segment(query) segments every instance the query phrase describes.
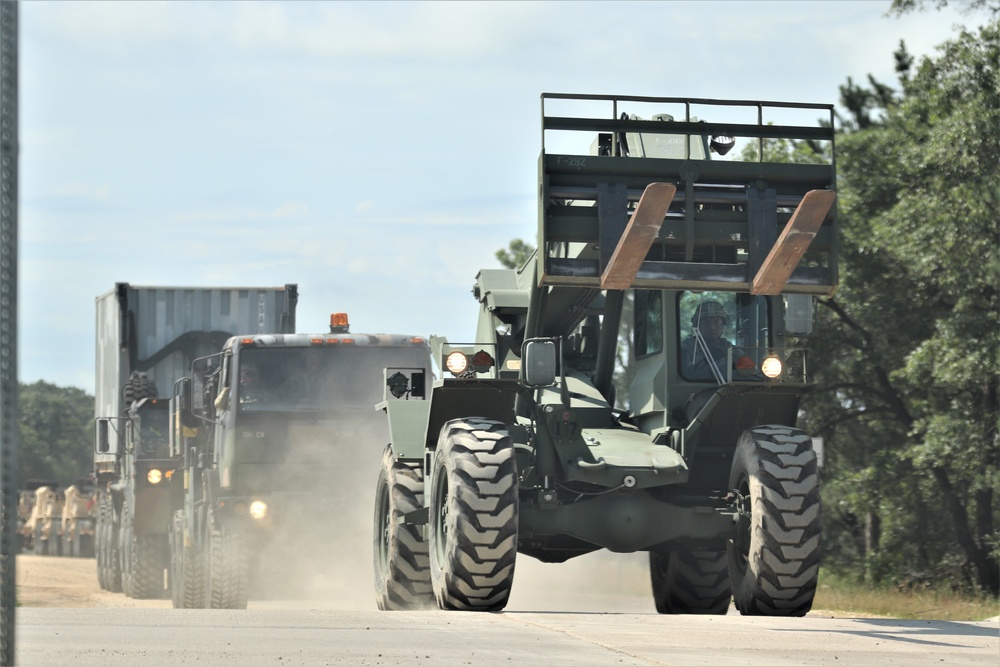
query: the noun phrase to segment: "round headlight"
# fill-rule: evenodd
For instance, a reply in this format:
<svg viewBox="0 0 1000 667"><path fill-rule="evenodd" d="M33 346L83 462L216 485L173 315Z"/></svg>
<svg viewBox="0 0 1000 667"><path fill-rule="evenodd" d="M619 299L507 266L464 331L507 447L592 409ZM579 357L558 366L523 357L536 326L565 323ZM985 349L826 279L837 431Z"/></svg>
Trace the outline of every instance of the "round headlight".
<svg viewBox="0 0 1000 667"><path fill-rule="evenodd" d="M447 356L445 365L449 372L456 376L464 372L467 368L469 363L467 355L460 351L456 351L451 353Z"/></svg>
<svg viewBox="0 0 1000 667"><path fill-rule="evenodd" d="M147 479L149 483L154 485L159 483L162 479L162 472L157 469L150 469L147 474Z"/></svg>
<svg viewBox="0 0 1000 667"><path fill-rule="evenodd" d="M774 379L780 376L783 370L781 361L775 356L769 356L762 361L761 368L761 372L768 378Z"/></svg>
<svg viewBox="0 0 1000 667"><path fill-rule="evenodd" d="M263 519L267 514L268 508L266 503L260 500L251 502L249 509L249 515L255 519Z"/></svg>

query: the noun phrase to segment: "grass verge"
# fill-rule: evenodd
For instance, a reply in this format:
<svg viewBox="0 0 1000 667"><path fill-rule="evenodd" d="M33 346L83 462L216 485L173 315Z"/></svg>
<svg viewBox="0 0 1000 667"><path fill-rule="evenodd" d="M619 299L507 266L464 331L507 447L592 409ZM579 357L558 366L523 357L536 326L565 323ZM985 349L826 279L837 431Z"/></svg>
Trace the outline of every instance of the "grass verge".
<svg viewBox="0 0 1000 667"><path fill-rule="evenodd" d="M977 597L956 593L951 591L929 590L902 591L887 587L870 587L821 571L813 608L832 611L862 614L902 619L968 621L984 620L1000 615L1000 600L994 597Z"/></svg>

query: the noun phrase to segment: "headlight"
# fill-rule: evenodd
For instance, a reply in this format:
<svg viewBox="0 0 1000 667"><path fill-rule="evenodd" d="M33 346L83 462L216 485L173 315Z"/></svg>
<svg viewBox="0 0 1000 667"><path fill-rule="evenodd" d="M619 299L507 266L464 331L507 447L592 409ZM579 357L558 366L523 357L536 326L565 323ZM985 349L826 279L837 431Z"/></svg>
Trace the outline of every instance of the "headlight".
<svg viewBox="0 0 1000 667"><path fill-rule="evenodd" d="M447 356L445 365L449 372L456 376L464 372L467 368L469 363L467 355L459 351L454 351Z"/></svg>
<svg viewBox="0 0 1000 667"><path fill-rule="evenodd" d="M777 378L781 375L783 370L782 363L778 357L774 356L769 356L764 359L761 365L761 372L768 378L773 379Z"/></svg>
<svg viewBox="0 0 1000 667"><path fill-rule="evenodd" d="M149 483L155 485L161 482L162 478L162 472L157 469L150 469L147 474L147 479Z"/></svg>
<svg viewBox="0 0 1000 667"><path fill-rule="evenodd" d="M259 520L264 518L267 514L268 508L266 503L260 500L251 502L249 509L249 513L252 518Z"/></svg>

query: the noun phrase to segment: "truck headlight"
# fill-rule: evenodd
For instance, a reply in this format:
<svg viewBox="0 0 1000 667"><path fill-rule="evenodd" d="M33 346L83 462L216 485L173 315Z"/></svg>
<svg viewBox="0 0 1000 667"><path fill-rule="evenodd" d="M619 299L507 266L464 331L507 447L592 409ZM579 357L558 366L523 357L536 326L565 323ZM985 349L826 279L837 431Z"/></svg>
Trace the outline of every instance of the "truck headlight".
<svg viewBox="0 0 1000 667"><path fill-rule="evenodd" d="M782 374L783 368L782 362L777 356L771 355L764 359L761 365L761 372L767 377L771 379L777 378Z"/></svg>
<svg viewBox="0 0 1000 667"><path fill-rule="evenodd" d="M469 360L465 353L458 351L454 351L447 356L445 364L448 371L457 376L464 372L468 368Z"/></svg>
<svg viewBox="0 0 1000 667"><path fill-rule="evenodd" d="M149 470L147 474L147 479L150 484L155 485L161 482L163 477L162 472L158 469L153 468Z"/></svg>
<svg viewBox="0 0 1000 667"><path fill-rule="evenodd" d="M268 507L266 503L260 500L252 501L249 507L249 513L252 518L259 520L265 518L268 511Z"/></svg>

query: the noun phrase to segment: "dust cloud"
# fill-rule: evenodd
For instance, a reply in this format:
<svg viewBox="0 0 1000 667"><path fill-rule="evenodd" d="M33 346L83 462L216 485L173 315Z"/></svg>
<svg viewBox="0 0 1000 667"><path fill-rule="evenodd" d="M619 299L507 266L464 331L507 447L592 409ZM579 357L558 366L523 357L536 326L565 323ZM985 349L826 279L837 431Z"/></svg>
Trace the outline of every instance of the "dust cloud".
<svg viewBox="0 0 1000 667"><path fill-rule="evenodd" d="M251 606L280 606L345 610L377 610L374 591L373 538L375 496L381 456L389 437L384 415L366 413L338 419L338 465L312 468L315 478L308 481L316 491L313 504L302 508L289 532L260 553L251 588ZM648 557L645 553L621 554L600 551L557 564L549 564L518 554L508 611L654 612L648 569ZM315 465L321 448L329 454L329 439L321 446L318 439L299 434L297 451L289 453L289 458Z"/></svg>

